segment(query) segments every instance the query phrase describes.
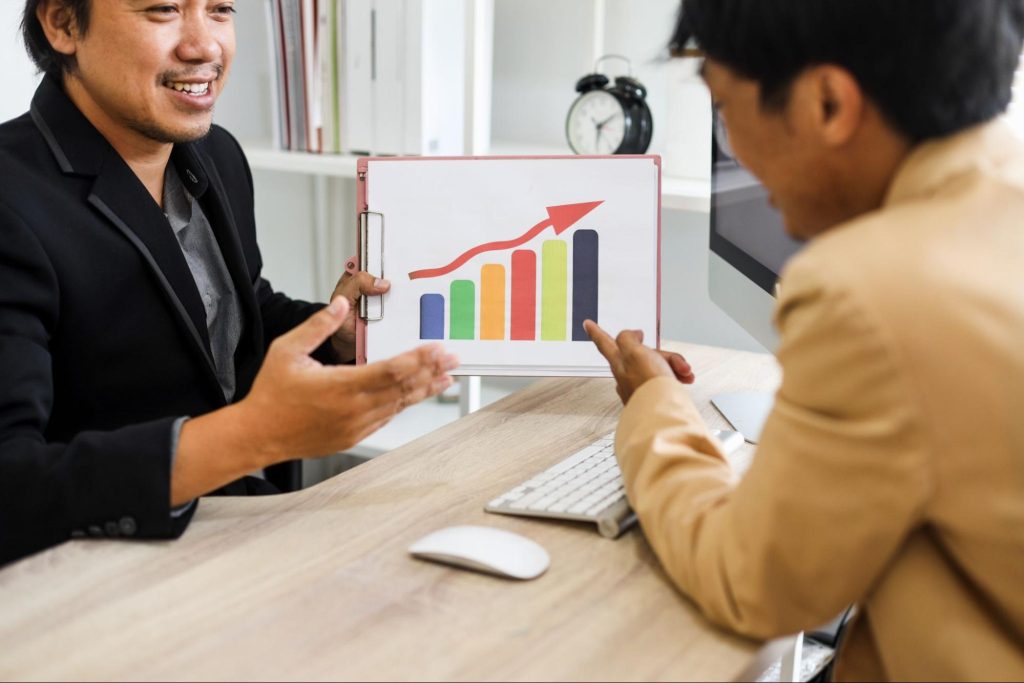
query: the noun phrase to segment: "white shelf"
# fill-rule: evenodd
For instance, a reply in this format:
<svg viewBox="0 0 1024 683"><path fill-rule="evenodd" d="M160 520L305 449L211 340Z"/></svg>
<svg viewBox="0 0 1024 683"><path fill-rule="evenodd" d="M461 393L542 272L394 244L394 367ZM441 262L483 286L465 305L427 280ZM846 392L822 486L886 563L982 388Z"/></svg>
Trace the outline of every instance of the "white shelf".
<svg viewBox="0 0 1024 683"><path fill-rule="evenodd" d="M274 149L266 145L246 144L243 147L251 169L298 173L355 179L356 175L356 163L361 157L349 155L315 154Z"/></svg>
<svg viewBox="0 0 1024 683"><path fill-rule="evenodd" d="M299 173L354 179L356 175L356 164L361 157L349 155L314 154L273 149L264 144L245 144L244 148L251 168L260 170ZM662 204L664 209L707 213L710 209L710 184L708 180L663 177L662 182ZM491 147L494 155L562 155L570 153L567 148L551 146L547 147L513 142L494 142Z"/></svg>
<svg viewBox="0 0 1024 683"><path fill-rule="evenodd" d="M371 458L396 449L460 418L460 408L458 403L442 403L436 398L432 398L410 407L399 414L383 428L356 446L348 449L347 453L363 458ZM532 383L533 378L485 378L481 388L481 405L486 406L508 396Z"/></svg>
<svg viewBox="0 0 1024 683"><path fill-rule="evenodd" d="M710 212L710 180L702 179L691 179L662 177L662 208L666 209L706 213Z"/></svg>
<svg viewBox="0 0 1024 683"><path fill-rule="evenodd" d="M547 156L570 155L574 154L567 143L560 145L545 145L507 140L493 140L490 146L490 154L498 156Z"/></svg>

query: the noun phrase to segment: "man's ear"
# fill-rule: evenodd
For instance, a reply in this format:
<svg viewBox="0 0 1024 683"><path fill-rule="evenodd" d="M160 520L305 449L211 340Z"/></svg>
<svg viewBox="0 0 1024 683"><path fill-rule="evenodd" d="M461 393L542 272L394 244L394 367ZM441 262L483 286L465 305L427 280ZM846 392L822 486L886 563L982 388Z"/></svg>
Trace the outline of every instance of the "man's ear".
<svg viewBox="0 0 1024 683"><path fill-rule="evenodd" d="M54 50L67 56L72 56L76 53L79 34L79 30L72 11L62 0L41 0L36 9L36 16L48 41Z"/></svg>
<svg viewBox="0 0 1024 683"><path fill-rule="evenodd" d="M865 111L865 97L860 85L854 76L847 70L838 66L825 64L812 68L808 75L813 97L816 101L816 125L825 144L836 147L844 145L855 136L863 122Z"/></svg>

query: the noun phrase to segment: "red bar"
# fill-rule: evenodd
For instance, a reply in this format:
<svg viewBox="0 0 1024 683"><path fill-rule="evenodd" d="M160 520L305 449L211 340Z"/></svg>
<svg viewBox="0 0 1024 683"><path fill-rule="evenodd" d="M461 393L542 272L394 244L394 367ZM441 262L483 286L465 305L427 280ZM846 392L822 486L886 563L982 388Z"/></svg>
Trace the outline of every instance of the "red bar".
<svg viewBox="0 0 1024 683"><path fill-rule="evenodd" d="M536 336L536 252L529 250L517 250L512 253L511 296L511 329L510 336L511 340L534 341Z"/></svg>

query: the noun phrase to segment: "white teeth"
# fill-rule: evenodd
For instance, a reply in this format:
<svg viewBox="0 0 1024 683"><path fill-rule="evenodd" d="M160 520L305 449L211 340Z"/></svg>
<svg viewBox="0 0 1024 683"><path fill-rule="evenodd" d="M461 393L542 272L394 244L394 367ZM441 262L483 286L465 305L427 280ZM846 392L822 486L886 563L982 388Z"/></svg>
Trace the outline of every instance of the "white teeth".
<svg viewBox="0 0 1024 683"><path fill-rule="evenodd" d="M209 83L195 83L167 82L166 86L180 92L187 92L193 95L203 95L207 93L209 89Z"/></svg>

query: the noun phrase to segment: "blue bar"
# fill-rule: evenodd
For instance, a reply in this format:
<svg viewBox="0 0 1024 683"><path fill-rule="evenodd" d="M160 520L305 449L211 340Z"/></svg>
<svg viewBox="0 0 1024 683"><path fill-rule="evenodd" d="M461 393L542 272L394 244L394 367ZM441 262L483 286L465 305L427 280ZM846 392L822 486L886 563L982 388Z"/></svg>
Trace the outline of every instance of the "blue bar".
<svg viewBox="0 0 1024 683"><path fill-rule="evenodd" d="M420 300L420 339L427 340L444 340L445 300L442 294L423 294Z"/></svg>
<svg viewBox="0 0 1024 683"><path fill-rule="evenodd" d="M572 320L572 341L591 341L583 326L583 322L588 319L598 322L599 264L598 233L593 230L577 230L573 238L573 297Z"/></svg>

